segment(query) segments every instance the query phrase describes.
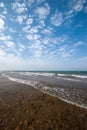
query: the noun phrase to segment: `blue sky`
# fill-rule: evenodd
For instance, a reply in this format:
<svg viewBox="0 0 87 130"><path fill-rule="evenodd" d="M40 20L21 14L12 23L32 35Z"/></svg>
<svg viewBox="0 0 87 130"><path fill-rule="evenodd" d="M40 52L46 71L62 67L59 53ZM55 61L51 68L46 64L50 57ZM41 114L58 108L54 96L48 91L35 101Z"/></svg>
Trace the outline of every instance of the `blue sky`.
<svg viewBox="0 0 87 130"><path fill-rule="evenodd" d="M0 70L87 70L87 0L7 0L0 0Z"/></svg>

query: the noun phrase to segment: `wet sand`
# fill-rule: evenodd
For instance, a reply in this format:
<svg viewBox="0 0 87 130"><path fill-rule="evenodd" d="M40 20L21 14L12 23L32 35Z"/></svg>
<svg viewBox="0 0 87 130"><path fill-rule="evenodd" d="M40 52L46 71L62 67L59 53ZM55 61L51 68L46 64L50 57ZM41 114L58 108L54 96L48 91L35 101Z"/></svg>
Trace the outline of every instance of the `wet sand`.
<svg viewBox="0 0 87 130"><path fill-rule="evenodd" d="M87 130L87 109L80 108L74 105L73 105L66 103L55 97L53 97L41 92L30 86L21 84L14 82L10 81L7 79L1 76L0 77L0 130Z"/></svg>

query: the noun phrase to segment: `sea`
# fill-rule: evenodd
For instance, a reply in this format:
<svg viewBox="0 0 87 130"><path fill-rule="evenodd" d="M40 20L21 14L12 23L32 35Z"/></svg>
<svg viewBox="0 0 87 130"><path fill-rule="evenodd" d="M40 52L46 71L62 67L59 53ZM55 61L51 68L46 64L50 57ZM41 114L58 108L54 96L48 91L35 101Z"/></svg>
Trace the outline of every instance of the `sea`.
<svg viewBox="0 0 87 130"><path fill-rule="evenodd" d="M75 105L83 108L87 109L87 71L4 71L3 73L2 71L2 76L3 76L14 82L16 82L28 85L35 88L44 93L46 93L52 96L58 97L59 98L64 101Z"/></svg>

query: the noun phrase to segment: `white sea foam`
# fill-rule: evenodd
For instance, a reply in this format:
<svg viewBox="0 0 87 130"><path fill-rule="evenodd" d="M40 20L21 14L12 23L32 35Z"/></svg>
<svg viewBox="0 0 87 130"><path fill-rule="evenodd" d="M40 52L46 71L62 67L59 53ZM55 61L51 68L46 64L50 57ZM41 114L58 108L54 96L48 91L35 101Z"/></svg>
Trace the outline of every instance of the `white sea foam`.
<svg viewBox="0 0 87 130"><path fill-rule="evenodd" d="M56 77L64 80L74 81L79 82L80 82L80 79L76 79L70 78L60 77Z"/></svg>
<svg viewBox="0 0 87 130"><path fill-rule="evenodd" d="M57 74L57 76L64 77L70 77L74 78L72 77L77 78L87 78L87 76L86 75L82 75L70 74Z"/></svg>
<svg viewBox="0 0 87 130"><path fill-rule="evenodd" d="M33 86L33 87L39 83L40 82L35 81L27 80L29 81L17 78L13 78L7 75L3 74L1 75L5 77L6 77L10 80L13 81L24 84Z"/></svg>
<svg viewBox="0 0 87 130"><path fill-rule="evenodd" d="M87 78L87 76L81 75L77 75L71 74L73 75L67 74L57 74L53 73L41 72L19 72L20 75L35 76L45 76L52 77L56 76L58 78L66 80L73 81L80 82L80 79L86 78ZM77 79L78 77L79 79Z"/></svg>
<svg viewBox="0 0 87 130"><path fill-rule="evenodd" d="M52 88L51 88L47 86L46 86L41 89L45 90L52 91Z"/></svg>
<svg viewBox="0 0 87 130"><path fill-rule="evenodd" d="M66 74L57 74L57 78L60 78L65 80L74 81L78 81L76 82L82 81L79 79L86 79L87 77L86 75L80 75L70 74L72 75Z"/></svg>
<svg viewBox="0 0 87 130"><path fill-rule="evenodd" d="M54 76L54 73L50 73L40 72L20 72L18 73L24 75L28 75L41 76L51 76L49 77Z"/></svg>
<svg viewBox="0 0 87 130"><path fill-rule="evenodd" d="M62 76L60 77L64 76L63 77L68 75L66 74L57 74L57 76Z"/></svg>
<svg viewBox="0 0 87 130"><path fill-rule="evenodd" d="M81 79L86 79L87 77L86 75L82 75L70 74L63 74L59 73L55 74L57 73L43 72L31 72L25 71L27 72L9 72L12 73L17 73L21 75L34 76L45 76L52 77L56 76L58 78L66 80L79 82Z"/></svg>
<svg viewBox="0 0 87 130"><path fill-rule="evenodd" d="M83 75L71 75L74 77L79 78L83 78L81 79L86 78L87 78L87 76Z"/></svg>

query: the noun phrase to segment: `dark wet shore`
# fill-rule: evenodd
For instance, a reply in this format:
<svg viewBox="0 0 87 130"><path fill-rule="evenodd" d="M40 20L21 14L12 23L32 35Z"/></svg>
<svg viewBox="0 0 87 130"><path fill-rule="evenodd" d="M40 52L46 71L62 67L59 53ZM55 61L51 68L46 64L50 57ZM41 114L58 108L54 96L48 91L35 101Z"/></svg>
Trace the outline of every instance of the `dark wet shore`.
<svg viewBox="0 0 87 130"><path fill-rule="evenodd" d="M30 86L25 85L10 81L9 80L5 78L0 76L0 130L87 130L87 109L80 108L76 106L66 103L55 97L50 96L39 91Z"/></svg>

